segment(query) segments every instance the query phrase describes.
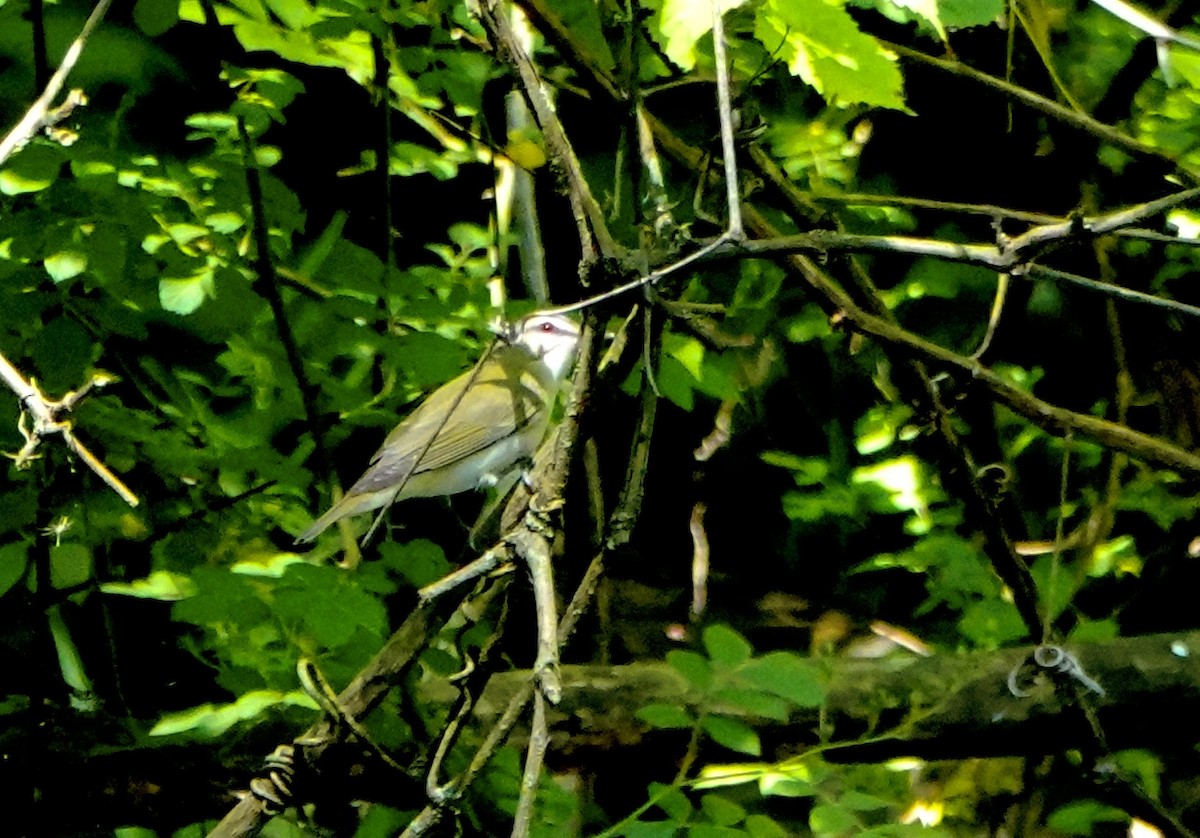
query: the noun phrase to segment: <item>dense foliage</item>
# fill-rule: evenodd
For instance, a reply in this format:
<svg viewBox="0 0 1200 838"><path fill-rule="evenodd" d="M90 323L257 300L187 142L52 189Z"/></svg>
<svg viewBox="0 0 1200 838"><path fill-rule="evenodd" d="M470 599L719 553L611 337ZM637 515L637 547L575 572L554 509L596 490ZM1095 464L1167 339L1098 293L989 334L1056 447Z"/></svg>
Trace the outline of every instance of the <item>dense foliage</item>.
<svg viewBox="0 0 1200 838"><path fill-rule="evenodd" d="M1200 825L1193 703L1200 683L1133 664L1123 640L1197 629L1200 358L1195 341L1200 109L1200 18L1192 4L1011 0L722 0L743 240L727 206L710 0L479 0L141 0L109 9L38 128L0 161L0 355L51 400L92 384L64 418L102 465L93 469L56 434L30 440L29 393L0 400L0 449L13 455L0 483L0 775L15 835L203 834L226 812L275 744L291 742L319 717L322 687L297 682L297 660L312 661L335 690L347 686L415 610L418 591L489 546L468 537L483 496L404 502L358 562L365 515L299 551L292 541L360 471L401 414L484 352L494 319L585 299L663 268L661 281L585 306L586 322L607 333L566 413L579 432L554 538L558 594L567 601L597 555L605 572L562 653L568 694L551 725L529 834L729 836L1090 833L1101 826L1185 832ZM297 787L297 802L264 827L269 834L397 835L426 804L422 781L457 698L445 678L478 665L464 690L534 663L535 607L523 572L488 587L474 611L432 621L419 655L350 739L349 758ZM18 125L93 10L76 0L0 0L0 125ZM437 810L446 834L508 834L520 805L526 722L464 790ZM442 766L442 779L463 770L500 711L483 701ZM892 676L967 655L977 664L900 691ZM1122 703L1163 695L1147 720ZM1177 639L1168 652L1183 664L1196 651Z"/></svg>

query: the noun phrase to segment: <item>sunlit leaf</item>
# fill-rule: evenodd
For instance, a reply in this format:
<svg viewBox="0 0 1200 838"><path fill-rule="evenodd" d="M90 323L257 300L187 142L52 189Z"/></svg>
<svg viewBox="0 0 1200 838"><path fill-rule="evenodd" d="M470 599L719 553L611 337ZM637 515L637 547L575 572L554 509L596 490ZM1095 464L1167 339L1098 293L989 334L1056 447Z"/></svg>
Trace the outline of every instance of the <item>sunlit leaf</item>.
<svg viewBox="0 0 1200 838"><path fill-rule="evenodd" d="M190 578L184 575L165 570L155 570L148 576L128 583L116 582L107 582L100 585L101 592L110 594L163 601L178 601L193 595L196 591L196 587Z"/></svg>
<svg viewBox="0 0 1200 838"><path fill-rule="evenodd" d="M281 692L270 690L260 690L244 694L234 702L220 705L206 704L181 712L164 715L149 731L150 736L163 736L186 733L213 738L220 736L237 723L255 719L276 708L293 706L314 710L320 709L315 701L302 691Z"/></svg>
<svg viewBox="0 0 1200 838"><path fill-rule="evenodd" d="M70 251L62 251L45 257L43 265L53 281L57 283L70 279L80 274L87 269L88 263L86 255L78 252Z"/></svg>
<svg viewBox="0 0 1200 838"><path fill-rule="evenodd" d="M792 72L814 88L831 103L859 103L903 110L902 78L894 56L881 47L877 41L862 32L855 21L836 0L767 0L757 13L755 35L768 50L776 51Z"/></svg>
<svg viewBox="0 0 1200 838"><path fill-rule="evenodd" d="M189 278L164 278L159 281L159 301L163 309L181 315L193 314L208 298L214 295L214 274L211 268L205 268Z"/></svg>
<svg viewBox="0 0 1200 838"><path fill-rule="evenodd" d="M696 61L695 47L700 38L713 28L711 0L663 0L657 21L659 30L664 40L663 47L665 54L683 70L692 69ZM720 7L724 12L739 7L745 0L721 0Z"/></svg>

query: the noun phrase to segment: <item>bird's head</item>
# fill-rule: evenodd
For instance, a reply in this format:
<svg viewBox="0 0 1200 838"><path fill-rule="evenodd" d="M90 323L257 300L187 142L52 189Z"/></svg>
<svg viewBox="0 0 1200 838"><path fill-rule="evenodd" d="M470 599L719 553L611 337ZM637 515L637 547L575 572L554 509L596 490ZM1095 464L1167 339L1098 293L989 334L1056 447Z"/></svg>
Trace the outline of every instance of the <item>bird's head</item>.
<svg viewBox="0 0 1200 838"><path fill-rule="evenodd" d="M562 379L575 356L580 336L580 328L573 320L562 315L550 314L533 314L520 321L514 328L511 343L524 347L543 362L556 379Z"/></svg>

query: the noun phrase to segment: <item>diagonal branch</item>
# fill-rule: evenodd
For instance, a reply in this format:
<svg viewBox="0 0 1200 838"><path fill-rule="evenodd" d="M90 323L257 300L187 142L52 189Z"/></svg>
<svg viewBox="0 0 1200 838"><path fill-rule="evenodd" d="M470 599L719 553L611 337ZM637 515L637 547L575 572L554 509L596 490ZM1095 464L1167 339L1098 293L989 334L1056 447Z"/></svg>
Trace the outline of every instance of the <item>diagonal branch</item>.
<svg viewBox="0 0 1200 838"><path fill-rule="evenodd" d="M0 166L26 144L39 130L60 120L65 115L60 107L57 113L51 106L82 53L88 39L100 22L111 4L111 0L99 0L80 32L68 49L59 67L50 79L43 92L13 129L0 142Z"/></svg>
<svg viewBox="0 0 1200 838"><path fill-rule="evenodd" d="M545 137L550 155L566 182L567 191L576 217L585 264L589 264L599 258L611 259L623 256L623 249L611 236L599 205L593 195L564 129L544 92L542 81L528 54L518 40L505 14L498 9L495 0L480 3L480 14L485 25L503 48L503 55L516 72L526 98Z"/></svg>
<svg viewBox="0 0 1200 838"><path fill-rule="evenodd" d="M1049 116L1065 124L1113 145L1137 157L1165 163L1187 177L1188 181L1197 182L1197 176L1179 165L1178 161L1164 151L1146 145L1115 128L1092 117L1074 110L1019 86L982 72L956 60L937 58L905 46L878 39L881 45L903 57L973 81L1003 96Z"/></svg>
<svg viewBox="0 0 1200 838"><path fill-rule="evenodd" d="M18 397L22 410L18 427L25 441L21 451L11 456L18 468L26 468L36 456L35 452L42 438L51 434L60 434L68 448L77 456L128 504L135 507L139 504L139 498L74 435L71 423L60 419L61 415L70 411L91 389L103 387L112 381L111 377L102 373L94 374L91 380L78 390L70 392L58 401L48 400L33 380L27 380L0 352L0 377ZM33 418L33 429L26 428L25 419L27 415Z"/></svg>

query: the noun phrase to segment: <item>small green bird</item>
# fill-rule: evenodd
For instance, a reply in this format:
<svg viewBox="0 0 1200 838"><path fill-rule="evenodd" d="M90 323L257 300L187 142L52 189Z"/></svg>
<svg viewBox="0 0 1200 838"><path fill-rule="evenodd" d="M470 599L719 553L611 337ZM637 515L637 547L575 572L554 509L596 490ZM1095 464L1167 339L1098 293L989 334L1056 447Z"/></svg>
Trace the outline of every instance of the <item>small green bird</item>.
<svg viewBox="0 0 1200 838"><path fill-rule="evenodd" d="M336 503L297 538L296 542L310 542L335 521L409 498L443 496L492 485L518 462L531 457L544 437L556 395L574 359L580 336L579 326L566 316L536 313L518 322L504 342L494 348L477 370L467 372L437 389L392 430L371 460L367 470Z"/></svg>

